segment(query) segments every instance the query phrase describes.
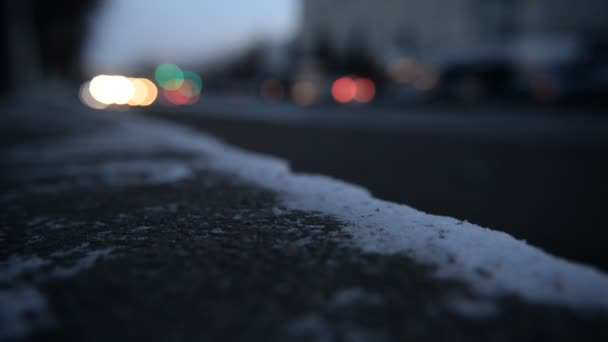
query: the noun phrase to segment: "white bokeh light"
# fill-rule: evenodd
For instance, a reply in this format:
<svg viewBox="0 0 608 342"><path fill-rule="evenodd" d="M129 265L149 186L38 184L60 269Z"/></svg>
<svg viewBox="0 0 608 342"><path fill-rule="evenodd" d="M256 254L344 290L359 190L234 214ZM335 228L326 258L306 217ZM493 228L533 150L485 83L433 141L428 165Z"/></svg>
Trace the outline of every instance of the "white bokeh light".
<svg viewBox="0 0 608 342"><path fill-rule="evenodd" d="M129 79L123 76L118 76L100 75L93 78L90 83L88 88L91 95L96 101L106 105L116 104L121 105L127 104L135 95L135 87Z"/></svg>

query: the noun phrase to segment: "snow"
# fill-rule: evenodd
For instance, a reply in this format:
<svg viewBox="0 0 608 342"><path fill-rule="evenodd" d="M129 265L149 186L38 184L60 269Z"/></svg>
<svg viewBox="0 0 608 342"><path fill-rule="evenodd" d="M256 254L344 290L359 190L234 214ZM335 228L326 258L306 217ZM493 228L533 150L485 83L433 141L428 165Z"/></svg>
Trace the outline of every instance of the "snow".
<svg viewBox="0 0 608 342"><path fill-rule="evenodd" d="M283 213L283 211L281 209L274 207L273 206L272 211L273 215L278 216L282 215Z"/></svg>
<svg viewBox="0 0 608 342"><path fill-rule="evenodd" d="M484 299L456 298L448 300L448 307L452 309L456 313L471 319L486 318L490 316L496 316L500 312L500 308L498 306L495 302Z"/></svg>
<svg viewBox="0 0 608 342"><path fill-rule="evenodd" d="M292 173L286 161L249 152L228 146L212 138L191 133L185 129L174 127L173 144L190 148L195 146L208 157L214 169L236 175L255 184L274 190L281 194L284 206L291 210L317 211L334 217L345 223L347 232L351 234L358 247L367 252L388 254L405 253L417 261L438 266L438 277L465 280L482 295L495 296L515 294L531 302L608 310L608 276L590 267L573 263L548 254L505 233L492 230L451 218L426 214L408 206L376 199L365 189L325 176ZM162 129L152 123L148 129Z"/></svg>
<svg viewBox="0 0 608 342"><path fill-rule="evenodd" d="M48 259L43 259L38 256L11 256L7 261L0 263L0 285L5 284L12 283L19 279L23 275L29 273L33 273L45 267L45 272L39 272L38 276L39 280L56 277L62 278L74 275L81 271L92 267L96 261L108 257L113 250L112 248L89 250L89 243L84 243L71 249L55 251L50 254ZM64 258L75 254L83 254L75 258L72 265L67 267L63 266L55 266L56 259Z"/></svg>
<svg viewBox="0 0 608 342"><path fill-rule="evenodd" d="M27 285L23 281L23 275L36 272L35 283L60 278L70 277L93 266L96 261L109 255L113 249L88 250L89 244L85 243L70 249L57 251L50 254L48 259L42 259L37 256L13 256L6 261L0 264L0 340L7 339L16 339L24 337L31 331L50 326L53 322L46 300L43 294L34 287ZM74 259L72 266L57 266L56 260L64 258L76 254L83 255Z"/></svg>
<svg viewBox="0 0 608 342"><path fill-rule="evenodd" d="M383 304L383 298L379 294L371 293L367 292L361 288L357 287L351 288L346 288L338 290L334 295L330 302L330 306L337 307L343 307L356 304L373 305L379 306Z"/></svg>
<svg viewBox="0 0 608 342"><path fill-rule="evenodd" d="M288 210L314 211L334 217L345 224L345 230L351 235L356 246L366 252L387 254L404 253L420 263L437 265L437 277L462 280L470 284L480 295L494 297L514 294L529 302L561 305L577 308L608 310L608 276L588 266L581 265L550 255L507 234L451 218L426 214L408 206L376 199L366 189L321 175L298 174L291 172L286 161L242 150L222 143L214 138L179 127L140 118L129 118L114 128L83 136L69 139L58 145L44 147L44 160L51 162L65 161L93 154L103 155L114 152L145 153L164 151L191 153L199 157L200 162L188 165L194 168L206 168L234 175L245 181L276 191L282 200L281 206ZM38 152L19 151L16 155L24 162L34 159L40 160ZM273 209L274 215L281 214Z"/></svg>
<svg viewBox="0 0 608 342"><path fill-rule="evenodd" d="M71 249L63 251L56 251L50 254L49 257L54 258L59 258L69 256L76 253L81 253L87 250L90 244L87 242L85 242L80 245Z"/></svg>
<svg viewBox="0 0 608 342"><path fill-rule="evenodd" d="M157 184L170 183L185 179L191 176L191 168L185 163L177 161L158 161L148 160L144 161L140 160L136 161L128 160L129 161L111 162L104 163L98 171L103 175L106 182L111 185L128 185L141 182L142 175L144 177L146 184Z"/></svg>
<svg viewBox="0 0 608 342"><path fill-rule="evenodd" d="M313 241L311 237L305 237L298 240L294 241L294 244L298 247L304 247L311 244Z"/></svg>
<svg viewBox="0 0 608 342"><path fill-rule="evenodd" d="M151 229L151 227L145 226L141 226L134 228L129 231L132 233L144 233Z"/></svg>
<svg viewBox="0 0 608 342"><path fill-rule="evenodd" d="M287 333L290 339L297 340L327 341L331 341L332 339L331 328L328 322L319 314L310 313L291 320L287 323Z"/></svg>
<svg viewBox="0 0 608 342"><path fill-rule="evenodd" d="M187 161L177 160L153 160L149 159L145 160L131 158L128 160L113 160L104 162L100 165L96 164L88 163L61 165L48 165L44 170L36 169L29 169L23 170L16 175L20 181L29 181L33 180L40 181L58 176L101 176L105 184L112 185L127 185L141 183L144 179L146 184L159 184L175 182L190 177L192 168Z"/></svg>
<svg viewBox="0 0 608 342"><path fill-rule="evenodd" d="M49 276L51 278L65 278L73 276L82 271L90 268L99 260L108 257L111 252L112 252L113 248L108 248L106 249L94 250L86 252L84 256L77 260L75 264L69 267L57 267L50 272Z"/></svg>
<svg viewBox="0 0 608 342"><path fill-rule="evenodd" d="M0 263L0 284L5 282L9 282L21 276L22 274L35 271L49 263L48 261L40 258L36 256L29 257L15 256L11 256L7 261Z"/></svg>
<svg viewBox="0 0 608 342"><path fill-rule="evenodd" d="M355 324L343 322L334 322L321 313L311 312L289 320L286 325L286 335L285 340L306 341L315 341L326 342L338 340L343 341L369 342L386 341L392 340L387 335L377 330L363 327L359 324Z"/></svg>
<svg viewBox="0 0 608 342"><path fill-rule="evenodd" d="M0 289L0 340L4 340L15 339L23 337L30 331L38 328L42 328L52 324L52 320L48 310L45 298L34 288L27 286L21 286L14 288L4 288Z"/></svg>

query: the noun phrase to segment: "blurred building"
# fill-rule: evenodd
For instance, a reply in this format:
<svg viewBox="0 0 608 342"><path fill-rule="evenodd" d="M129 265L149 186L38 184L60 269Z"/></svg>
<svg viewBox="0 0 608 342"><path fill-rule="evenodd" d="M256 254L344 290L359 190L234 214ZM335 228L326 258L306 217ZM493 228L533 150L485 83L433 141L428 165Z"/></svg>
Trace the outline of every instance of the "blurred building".
<svg viewBox="0 0 608 342"><path fill-rule="evenodd" d="M481 48L531 37L559 37L582 34L595 37L606 37L608 33L608 1L604 0L391 0L307 0L303 2L303 21L299 39L304 51L312 51L327 43L337 54L346 56L354 49L361 49L376 59L385 60L397 55L412 55L428 59L439 59L446 56L472 52Z"/></svg>

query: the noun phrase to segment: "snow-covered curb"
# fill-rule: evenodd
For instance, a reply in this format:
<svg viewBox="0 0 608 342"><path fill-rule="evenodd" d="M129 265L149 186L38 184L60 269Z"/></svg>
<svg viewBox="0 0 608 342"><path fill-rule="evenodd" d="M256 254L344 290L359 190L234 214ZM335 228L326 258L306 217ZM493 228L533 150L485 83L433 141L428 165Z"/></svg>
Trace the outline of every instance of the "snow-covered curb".
<svg viewBox="0 0 608 342"><path fill-rule="evenodd" d="M174 151L192 153L205 159L202 166L233 174L251 183L268 188L280 194L285 208L309 211L317 211L334 217L344 222L356 245L365 251L387 254L405 253L421 263L436 265L440 277L464 280L481 294L490 296L514 294L529 302L563 305L578 308L608 310L608 276L590 267L576 264L550 255L507 234L451 218L429 215L407 206L376 199L365 189L325 176L292 173L286 161L242 150L222 143L214 138L179 127L140 118L131 118L112 129L100 131L96 134L72 138L56 146L44 147L44 159L54 161L100 153ZM14 157L29 159L27 151L20 151ZM40 149L34 154L39 157Z"/></svg>

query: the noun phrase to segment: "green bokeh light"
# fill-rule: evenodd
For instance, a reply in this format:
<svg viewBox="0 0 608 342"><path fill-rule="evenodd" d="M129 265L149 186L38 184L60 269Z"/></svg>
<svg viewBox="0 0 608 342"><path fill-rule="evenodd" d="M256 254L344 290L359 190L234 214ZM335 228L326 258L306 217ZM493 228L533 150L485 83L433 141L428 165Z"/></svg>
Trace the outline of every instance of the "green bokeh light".
<svg viewBox="0 0 608 342"><path fill-rule="evenodd" d="M185 72L184 73L184 79L191 82L191 84L195 86L196 89L194 89L196 94L198 94L202 91L203 85L201 77L196 73L191 71L187 71Z"/></svg>
<svg viewBox="0 0 608 342"><path fill-rule="evenodd" d="M175 90L179 89L182 85L184 81L185 77L184 73L177 65L173 64L162 64L157 67L155 74L155 79L159 86L167 90Z"/></svg>

